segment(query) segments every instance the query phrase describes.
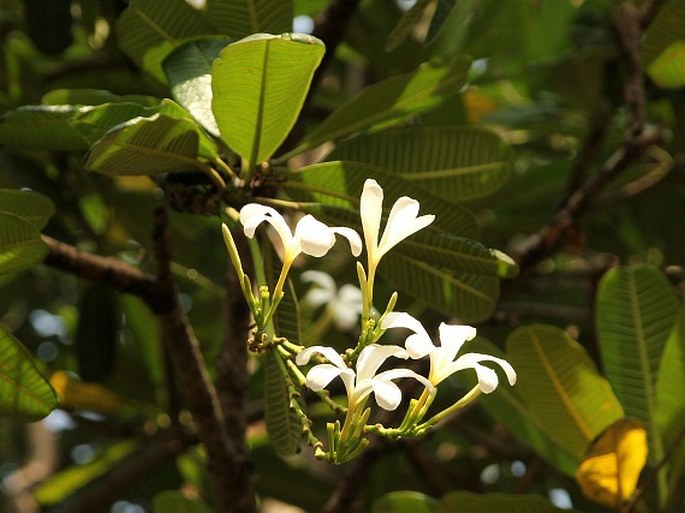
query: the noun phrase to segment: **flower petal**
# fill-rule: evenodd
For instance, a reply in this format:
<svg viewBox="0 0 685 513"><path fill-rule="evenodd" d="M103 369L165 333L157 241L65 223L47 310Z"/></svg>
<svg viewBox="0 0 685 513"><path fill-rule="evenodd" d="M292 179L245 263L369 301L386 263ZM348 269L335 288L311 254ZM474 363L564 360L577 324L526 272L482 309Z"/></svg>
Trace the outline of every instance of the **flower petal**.
<svg viewBox="0 0 685 513"><path fill-rule="evenodd" d="M372 379L380 366L384 363L386 359L392 356L404 359L408 358L408 354L402 347L391 345L386 346L377 344L370 344L363 349L359 355L356 365L357 380Z"/></svg>
<svg viewBox="0 0 685 513"><path fill-rule="evenodd" d="M402 399L402 394L400 389L397 385L390 381L380 380L375 379L370 381L374 394L376 403L382 408L389 411L395 410L399 405Z"/></svg>
<svg viewBox="0 0 685 513"><path fill-rule="evenodd" d="M334 379L339 376L342 380L347 390L349 398L354 391L354 371L351 369L342 369L330 364L320 364L311 368L306 377L306 381L307 387L314 391L320 391L324 388Z"/></svg>
<svg viewBox="0 0 685 513"><path fill-rule="evenodd" d="M498 364L504 371L511 386L516 383L516 373L511 365L506 360L486 354L476 353L468 353L461 356L456 360L450 364L445 366L437 376L431 375L432 381L436 385L441 381L448 377L452 374L461 370L472 368L476 371L480 388L485 394L490 393L495 390L499 383L497 374L494 370L481 364L481 362L489 361Z"/></svg>
<svg viewBox="0 0 685 513"><path fill-rule="evenodd" d="M321 257L327 254L335 242L335 236L332 230L325 224L315 219L312 215L308 214L301 218L295 229L295 239L299 244L303 253L316 257Z"/></svg>
<svg viewBox="0 0 685 513"><path fill-rule="evenodd" d="M428 391L432 392L435 388L429 380L423 376L409 369L403 368L398 368L396 369L392 369L379 373L375 378L387 381L388 380L393 380L401 378L412 378L417 380L430 390Z"/></svg>
<svg viewBox="0 0 685 513"><path fill-rule="evenodd" d="M421 323L411 315L405 312L390 312L384 316L381 325L382 329L399 328L406 328L411 330L415 333L409 336L405 342L405 346L410 356L415 359L420 358L434 351L435 347L430 337Z"/></svg>
<svg viewBox="0 0 685 513"><path fill-rule="evenodd" d="M239 218L242 225L244 233L247 237L252 238L258 225L265 221L272 225L280 237L285 248L289 248L292 244L293 240L292 233L283 216L277 211L271 207L255 203L251 203L242 207L240 211Z"/></svg>
<svg viewBox="0 0 685 513"><path fill-rule="evenodd" d="M356 257L360 255L362 250L362 244L361 239L358 233L354 230L350 228L344 227L332 227L331 230L335 233L341 235L346 238L349 242L352 254Z"/></svg>
<svg viewBox="0 0 685 513"><path fill-rule="evenodd" d="M360 199L360 214L365 243L367 251L370 255L374 255L378 244L378 236L380 228L382 213L383 191L379 184L373 179L367 179L364 184Z"/></svg>
<svg viewBox="0 0 685 513"><path fill-rule="evenodd" d="M442 348L449 354L451 354L451 359L455 358L464 343L471 340L476 336L477 332L476 328L466 325L449 325L443 322L439 327L439 336Z"/></svg>
<svg viewBox="0 0 685 513"><path fill-rule="evenodd" d="M378 258L387 253L390 249L409 236L431 224L435 220L435 215L426 215L417 217L420 206L419 202L415 199L403 196L396 201L392 208L378 247Z"/></svg>
<svg viewBox="0 0 685 513"><path fill-rule="evenodd" d="M299 352L296 357L296 365L303 365L310 361L312 354L318 353L327 358L332 364L341 369L347 369L347 366L342 358L334 348L326 346L317 346L319 345L306 348Z"/></svg>

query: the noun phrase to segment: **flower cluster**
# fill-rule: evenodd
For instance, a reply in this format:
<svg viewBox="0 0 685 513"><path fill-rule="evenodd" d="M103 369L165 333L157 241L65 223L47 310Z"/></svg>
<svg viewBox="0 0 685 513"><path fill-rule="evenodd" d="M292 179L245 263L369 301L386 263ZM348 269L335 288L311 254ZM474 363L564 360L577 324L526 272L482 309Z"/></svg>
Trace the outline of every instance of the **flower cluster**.
<svg viewBox="0 0 685 513"><path fill-rule="evenodd" d="M230 230L224 224L223 233L234 266L239 276L243 292L255 318L257 336L266 346L279 345L278 354L287 359L294 355L296 365L284 366L289 371L283 378L291 385L305 386L335 405L325 393L325 388L339 377L347 392L347 403L343 422L328 423L329 447L324 452L323 444L310 433L306 416L302 423L317 456L339 464L352 459L365 448L369 432L390 437L421 436L440 421L472 401L480 394L493 392L500 382L496 371L482 362L494 364L503 370L510 385L516 382L516 372L506 360L482 353L460 353L462 346L476 336L475 327L442 323L439 327L440 346L436 346L421 322L408 313L393 311L398 296L394 293L383 313L379 315L372 304L376 272L381 260L393 247L434 221L434 215L419 215L420 206L417 200L404 196L394 202L381 235L383 212L383 190L375 180L367 179L360 200L360 213L367 267L357 262L359 289L347 285L338 292L331 277L312 271L304 272L302 278L319 286L308 294L311 305L326 305L332 310L344 310L345 314L335 323L341 329L348 329L361 314L361 331L356 346L341 354L331 347L317 344L306 348L278 338L273 328L273 315L283 296L286 277L296 257L301 254L322 258L334 246L337 234L347 239L352 253L356 257L362 253L362 239L355 230L347 227L330 227L308 215L301 218L292 232L284 217L272 207L252 203L242 208L239 217L245 235L252 239L258 226L266 221L275 231L283 248L281 273L272 291L264 284L254 293L251 281L245 274ZM451 406L424 420L436 395L438 385L457 371L475 369L477 383L471 391ZM387 428L379 424L367 425L372 409L366 405L372 395L378 407L389 411L397 409L402 402L402 391L395 382L403 378L415 379L424 390L419 397L411 400L403 420L397 428ZM379 343L385 331L399 328L411 331L403 347ZM423 358L429 359L430 367L427 377L410 369L406 362ZM318 360L305 375L296 367L306 365L313 359ZM390 368L379 372L383 365Z"/></svg>

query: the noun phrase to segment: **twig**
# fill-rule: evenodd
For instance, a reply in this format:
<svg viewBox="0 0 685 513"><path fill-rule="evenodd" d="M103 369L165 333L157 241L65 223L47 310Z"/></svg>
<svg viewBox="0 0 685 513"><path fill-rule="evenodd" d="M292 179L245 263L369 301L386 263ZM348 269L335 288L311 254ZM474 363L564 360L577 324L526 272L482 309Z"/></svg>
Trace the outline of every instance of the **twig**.
<svg viewBox="0 0 685 513"><path fill-rule="evenodd" d="M171 242L165 208L161 207L155 210L155 230L153 236L153 243L158 266L158 288L172 301L173 307L170 311L159 315L164 337L165 350L169 353L186 395L197 426L200 439L207 449L209 473L212 482L217 511L230 511L238 513L252 513L255 508L253 492L249 482L243 481L247 464L243 439L236 440L229 436L224 415L214 386L209 377L199 343L180 305L176 288L171 276L170 264L171 258Z"/></svg>

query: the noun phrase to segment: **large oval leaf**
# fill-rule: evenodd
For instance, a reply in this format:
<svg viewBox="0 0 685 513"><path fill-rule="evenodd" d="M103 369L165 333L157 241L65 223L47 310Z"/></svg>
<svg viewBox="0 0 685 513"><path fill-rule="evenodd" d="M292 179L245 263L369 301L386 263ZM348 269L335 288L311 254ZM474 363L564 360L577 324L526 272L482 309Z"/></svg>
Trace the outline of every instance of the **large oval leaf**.
<svg viewBox="0 0 685 513"><path fill-rule="evenodd" d="M44 195L31 191L7 189L0 189L0 211L11 213L23 218L31 223L36 229L40 230L45 226L55 210L54 204Z"/></svg>
<svg viewBox="0 0 685 513"><path fill-rule="evenodd" d="M390 492L373 502L372 513L435 513L437 502L433 497L417 492L409 491Z"/></svg>
<svg viewBox="0 0 685 513"><path fill-rule="evenodd" d="M275 451L279 454L286 456L293 455L299 451L299 444L302 438L302 426L297 415L290 407L291 399L284 376L285 372L284 364L275 350L265 351L263 360L265 365L264 384L264 393L265 407L264 416L269 436Z"/></svg>
<svg viewBox="0 0 685 513"><path fill-rule="evenodd" d="M314 72L322 59L325 49L319 40L311 36L299 34L286 34L279 36L268 34L257 34L228 45L213 63L213 110L223 140L253 166L269 158L281 144L294 124L305 99Z"/></svg>
<svg viewBox="0 0 685 513"><path fill-rule="evenodd" d="M605 273L600 283L597 295L596 324L604 372L625 409L627 415L641 420L647 427L650 439L650 461L654 463L663 458L663 443L656 424L657 420L656 376L665 345L675 321L679 303L675 292L666 278L658 269L646 266L617 267Z"/></svg>
<svg viewBox="0 0 685 513"><path fill-rule="evenodd" d="M557 327L545 325L533 325L520 328L511 333L507 340L507 355L518 374L517 388L529 410L563 442L574 457L582 459L591 441L612 423L624 416L623 409L613 393L609 384L598 372L594 364L582 346Z"/></svg>
<svg viewBox="0 0 685 513"><path fill-rule="evenodd" d="M10 334L0 327L0 414L6 415L26 421L34 421L46 416L58 406L58 397L53 389L37 368L30 353Z"/></svg>
<svg viewBox="0 0 685 513"><path fill-rule="evenodd" d="M471 61L468 57L458 57L447 65L437 65L425 62L417 71L392 77L370 86L342 105L319 125L292 154L317 146L329 140L336 141L355 133L361 132L373 126L398 120L434 108L446 98L456 93L466 83Z"/></svg>
<svg viewBox="0 0 685 513"><path fill-rule="evenodd" d="M493 132L479 128L455 127L412 127L386 130L371 134L363 135L341 142L327 160L355 161L375 165L396 173L424 188L451 201L476 198L493 192L503 185L510 173L510 150L500 137Z"/></svg>
<svg viewBox="0 0 685 513"><path fill-rule="evenodd" d="M190 39L206 35L219 34L218 30L211 25L203 12L194 8L183 0L134 0L123 12L117 21L116 27L119 46L136 64L162 82L166 79L161 63L171 51Z"/></svg>
<svg viewBox="0 0 685 513"><path fill-rule="evenodd" d="M233 38L238 39L257 33L284 33L292 30L293 10L293 0L207 0L207 9L208 17L216 27Z"/></svg>
<svg viewBox="0 0 685 513"><path fill-rule="evenodd" d="M28 220L8 212L0 212L0 274L13 272L38 263L44 259L48 252L48 247L42 240L38 229Z"/></svg>
<svg viewBox="0 0 685 513"><path fill-rule="evenodd" d="M204 39L187 43L172 52L162 63L169 82L174 99L191 113L196 121L212 134L218 136L219 130L212 109L212 63L218 57L221 50L230 42L224 38L222 39Z"/></svg>

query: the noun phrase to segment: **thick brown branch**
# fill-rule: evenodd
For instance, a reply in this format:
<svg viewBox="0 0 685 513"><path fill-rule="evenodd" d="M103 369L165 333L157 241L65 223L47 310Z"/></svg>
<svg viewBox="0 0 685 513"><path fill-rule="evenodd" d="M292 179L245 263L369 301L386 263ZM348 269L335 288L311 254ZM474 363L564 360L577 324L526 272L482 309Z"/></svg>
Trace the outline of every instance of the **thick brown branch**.
<svg viewBox="0 0 685 513"><path fill-rule="evenodd" d="M171 243L165 208L158 208L155 213L155 231L153 235L155 254L158 264L158 288L174 303L171 310L159 316L164 337L165 350L169 353L198 427L199 436L207 450L209 473L212 482L217 511L230 511L238 513L252 513L255 508L253 492L249 482L244 482L248 463L243 439L235 439L228 433L225 417L214 386L209 377L199 343L180 305L175 284L171 277L170 265L171 257Z"/></svg>

